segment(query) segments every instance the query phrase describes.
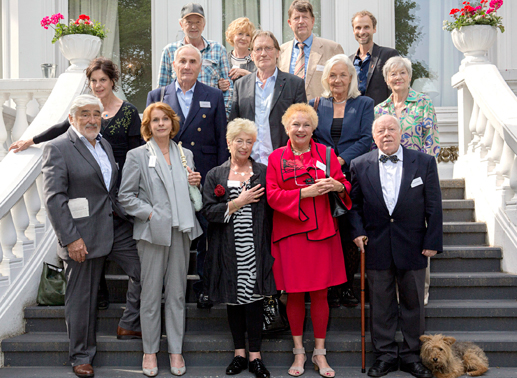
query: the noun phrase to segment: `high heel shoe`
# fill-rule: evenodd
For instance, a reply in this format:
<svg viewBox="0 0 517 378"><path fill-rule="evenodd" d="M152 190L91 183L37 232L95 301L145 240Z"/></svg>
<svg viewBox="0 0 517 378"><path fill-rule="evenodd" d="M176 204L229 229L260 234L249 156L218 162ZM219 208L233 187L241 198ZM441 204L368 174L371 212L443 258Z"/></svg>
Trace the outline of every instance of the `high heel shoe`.
<svg viewBox="0 0 517 378"><path fill-rule="evenodd" d="M313 352L312 357L312 361L314 365L315 370L318 371L321 376L331 378L335 377L335 371L331 368L330 367L326 368L320 368L318 364L315 359L315 356L321 355L325 356L326 354L326 349L314 349Z"/></svg>
<svg viewBox="0 0 517 378"><path fill-rule="evenodd" d="M304 372L304 366L291 366L289 370L288 369L288 374L295 377L301 376ZM307 359L307 358L305 354L305 350L302 346L302 348L293 348L293 355L302 354L304 355L304 365ZM295 373L291 373L291 371L295 371Z"/></svg>
<svg viewBox="0 0 517 378"><path fill-rule="evenodd" d="M186 372L186 367L185 362L183 356L182 357L184 365L183 367L173 367L172 364L171 358L171 354L169 355L171 366L171 374L175 375L176 376L181 376L185 374Z"/></svg>
<svg viewBox="0 0 517 378"><path fill-rule="evenodd" d="M144 355L142 363L142 366L143 374L149 377L153 377L157 376L158 372L158 368L157 366L151 369L147 369L143 367L145 355Z"/></svg>

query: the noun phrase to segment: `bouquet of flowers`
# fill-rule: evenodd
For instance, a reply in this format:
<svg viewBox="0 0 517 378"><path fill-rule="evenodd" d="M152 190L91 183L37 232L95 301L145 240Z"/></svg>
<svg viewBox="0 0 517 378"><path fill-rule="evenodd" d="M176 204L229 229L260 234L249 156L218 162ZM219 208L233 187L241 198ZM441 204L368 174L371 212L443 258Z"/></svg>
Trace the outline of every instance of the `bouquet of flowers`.
<svg viewBox="0 0 517 378"><path fill-rule="evenodd" d="M46 17L41 20L41 26L47 29L50 25L55 31L54 37L51 43L55 43L62 36L73 34L87 34L99 37L100 39L104 39L106 36L105 26L93 20L90 20L89 16L83 14L76 20L71 19L69 25L64 24L59 21L65 18L60 12L49 17Z"/></svg>
<svg viewBox="0 0 517 378"><path fill-rule="evenodd" d="M470 2L466 1L463 2L464 7L461 9L454 8L450 11L450 15L454 18L454 21L443 21L443 30L452 31L455 29L459 29L464 26L477 25L488 25L498 27L504 33L504 27L502 23L502 18L496 14L497 10L503 5L503 0L481 0L479 4L473 4L476 6L472 6Z"/></svg>

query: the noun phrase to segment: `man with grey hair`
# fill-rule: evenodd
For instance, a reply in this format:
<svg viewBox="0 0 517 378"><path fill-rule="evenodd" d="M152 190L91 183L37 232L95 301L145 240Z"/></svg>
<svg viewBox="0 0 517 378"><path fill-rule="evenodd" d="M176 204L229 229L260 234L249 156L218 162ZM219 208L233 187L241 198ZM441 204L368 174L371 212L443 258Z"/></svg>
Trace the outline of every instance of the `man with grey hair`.
<svg viewBox="0 0 517 378"><path fill-rule="evenodd" d="M419 338L425 331L424 296L425 270L428 258L443 251L443 227L441 194L435 158L421 152L404 148L400 145L401 129L398 119L390 115L383 115L374 122L372 134L378 148L351 161L352 190L350 195L353 205L349 215L353 241L366 257L366 271L370 293L370 327L372 343L376 361L367 374L372 377L381 377L400 368L418 378L433 378L432 373L421 363ZM395 338L398 324L404 337L400 348ZM396 283L400 294L400 311L397 303Z"/></svg>
<svg viewBox="0 0 517 378"><path fill-rule="evenodd" d="M181 8L181 18L179 22L184 34L184 39L170 44L163 49L160 66L158 86L163 87L175 81L178 73L174 65L175 55L175 51L180 47L187 44L191 44L200 51L202 66L199 75L199 81L204 84L216 88L220 88L223 92L227 116L229 116L233 89L233 84L228 75L230 68L228 57L225 47L215 41L207 40L202 36L206 23L204 11L203 7L199 4L195 3L190 3Z"/></svg>
<svg viewBox="0 0 517 378"><path fill-rule="evenodd" d="M355 38L360 45L356 53L349 56L355 67L358 77L358 84L361 94L373 98L375 106L387 99L391 93L383 77L382 72L383 67L386 61L391 57L399 55L398 51L391 48L379 46L373 42L373 36L376 32L377 21L374 15L367 10L363 10L354 14L352 18L352 25Z"/></svg>
<svg viewBox="0 0 517 378"><path fill-rule="evenodd" d="M51 141L44 147L42 168L44 201L50 221L56 233L58 244L58 256L63 260L67 282L65 297L65 317L69 338L69 358L75 374L79 377L92 377L94 373L91 365L96 351L97 293L105 258L109 258L119 264L129 277L126 309L118 326L130 331L132 336L141 336L139 320L140 274L140 263L132 233L132 225L116 199L117 167L110 144L100 135L102 104L96 97L89 95L80 95L72 102L69 118L71 125L67 132Z"/></svg>

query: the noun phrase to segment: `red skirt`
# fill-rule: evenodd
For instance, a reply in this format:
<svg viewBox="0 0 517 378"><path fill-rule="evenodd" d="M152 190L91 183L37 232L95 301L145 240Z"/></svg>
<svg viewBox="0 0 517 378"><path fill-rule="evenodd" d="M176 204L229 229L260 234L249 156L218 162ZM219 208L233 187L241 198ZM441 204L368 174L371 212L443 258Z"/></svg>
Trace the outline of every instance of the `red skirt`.
<svg viewBox="0 0 517 378"><path fill-rule="evenodd" d="M309 241L305 233L294 235L281 240L272 244L272 255L275 259L273 270L276 286L278 290L284 290L288 293L293 292L306 292L324 289L329 287L338 285L347 281L344 260L339 232L335 236L321 241Z"/></svg>

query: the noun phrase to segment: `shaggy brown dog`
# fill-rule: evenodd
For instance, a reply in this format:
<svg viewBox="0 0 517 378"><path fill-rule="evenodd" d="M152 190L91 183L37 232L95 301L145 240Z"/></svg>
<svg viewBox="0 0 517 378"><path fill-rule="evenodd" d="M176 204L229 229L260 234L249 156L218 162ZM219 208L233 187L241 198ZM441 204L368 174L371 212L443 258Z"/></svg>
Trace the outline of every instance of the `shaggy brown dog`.
<svg viewBox="0 0 517 378"><path fill-rule="evenodd" d="M455 337L449 337L439 334L435 335L423 335L419 338L423 342L420 355L423 363L438 378L456 378L466 374L472 376L479 376L485 373L488 369L488 358L480 347L470 342L456 342Z"/></svg>

